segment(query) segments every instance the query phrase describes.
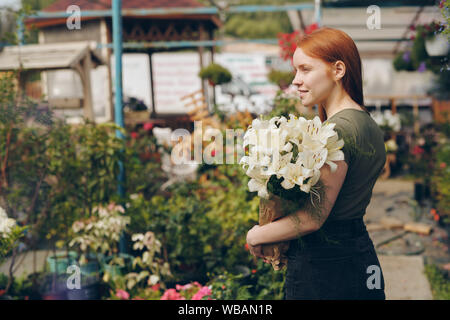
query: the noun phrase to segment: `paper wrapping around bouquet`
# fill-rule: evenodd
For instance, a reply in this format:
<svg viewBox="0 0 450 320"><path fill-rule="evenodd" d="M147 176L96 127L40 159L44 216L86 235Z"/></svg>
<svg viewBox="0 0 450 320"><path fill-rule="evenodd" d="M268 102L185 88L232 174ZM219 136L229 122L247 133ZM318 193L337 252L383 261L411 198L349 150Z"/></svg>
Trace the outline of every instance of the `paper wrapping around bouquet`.
<svg viewBox="0 0 450 320"><path fill-rule="evenodd" d="M289 247L289 241L267 244L262 245L262 252L266 260L270 262L275 270L279 270L287 265L287 257L285 254ZM273 197L268 200L261 198L260 200L259 219L259 223L261 226L271 222L283 216L283 213L281 199L277 197Z"/></svg>

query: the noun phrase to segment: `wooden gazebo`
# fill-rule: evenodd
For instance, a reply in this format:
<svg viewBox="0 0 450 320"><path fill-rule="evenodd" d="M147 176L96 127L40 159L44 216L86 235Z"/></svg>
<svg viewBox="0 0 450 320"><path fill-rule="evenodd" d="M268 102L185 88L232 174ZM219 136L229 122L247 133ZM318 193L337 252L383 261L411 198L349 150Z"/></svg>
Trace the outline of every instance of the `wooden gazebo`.
<svg viewBox="0 0 450 320"><path fill-rule="evenodd" d="M156 9L161 10L175 8L198 8L204 6L196 0L129 0L122 3L123 24L123 43L170 41L189 41L212 40L214 32L220 25L220 20L216 14L185 14L175 12L169 15L165 13L160 15L156 13L132 16L127 13L127 9ZM28 19L26 23L27 27L35 27L39 29L39 42L43 44L71 41L96 41L99 45L98 52L108 64L109 89L111 87L111 73L110 58L112 50L106 46L112 43L112 18L100 13L98 17L90 15L86 17L81 17L82 28L78 30L68 30L65 18ZM111 10L111 0L98 0L94 1L84 0L79 0L76 4L82 11L99 12ZM135 52L148 53L150 63L150 74L152 74L152 54L156 52L181 50L174 48L149 47L137 49L130 49L125 46L124 53ZM47 12L65 12L68 7L74 3L70 0L59 0L42 11ZM162 110L156 114L155 109L155 100L153 86L153 77L151 77L152 106L151 118L173 118L181 115L165 114ZM110 121L113 117L112 89L110 89L106 97L109 107L107 111ZM204 47L194 47L200 54L200 67L208 63L203 58ZM211 54L215 48L210 47Z"/></svg>

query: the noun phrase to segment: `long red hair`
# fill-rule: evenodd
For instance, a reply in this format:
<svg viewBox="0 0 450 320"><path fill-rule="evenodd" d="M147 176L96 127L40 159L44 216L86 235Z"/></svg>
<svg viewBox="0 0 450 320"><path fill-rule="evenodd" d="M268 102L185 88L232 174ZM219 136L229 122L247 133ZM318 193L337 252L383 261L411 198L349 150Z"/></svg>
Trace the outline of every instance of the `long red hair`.
<svg viewBox="0 0 450 320"><path fill-rule="evenodd" d="M354 42L348 34L340 30L327 27L322 27L308 34L303 34L299 39L297 43L297 47L302 49L304 53L314 58L320 59L326 63L333 63L340 60L345 64L346 70L345 74L340 81L344 89L351 98L365 110L363 94L362 77L362 68L361 59L357 48ZM319 116L323 122L327 119L326 113L323 107L319 105Z"/></svg>

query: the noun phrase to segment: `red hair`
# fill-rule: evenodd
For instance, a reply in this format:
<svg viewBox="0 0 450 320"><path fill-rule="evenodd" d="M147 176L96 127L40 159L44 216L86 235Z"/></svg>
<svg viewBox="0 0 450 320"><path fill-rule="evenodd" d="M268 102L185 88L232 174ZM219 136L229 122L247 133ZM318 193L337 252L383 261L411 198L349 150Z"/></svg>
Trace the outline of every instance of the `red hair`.
<svg viewBox="0 0 450 320"><path fill-rule="evenodd" d="M297 47L302 49L304 53L311 57L320 59L326 63L331 64L339 60L345 64L346 70L345 74L340 80L343 87L349 96L365 110L364 104L362 80L362 72L361 59L357 48L354 42L348 34L340 30L327 27L322 27L309 34L303 34L299 39L297 43ZM327 117L324 108L319 105L319 115L322 121L326 121Z"/></svg>

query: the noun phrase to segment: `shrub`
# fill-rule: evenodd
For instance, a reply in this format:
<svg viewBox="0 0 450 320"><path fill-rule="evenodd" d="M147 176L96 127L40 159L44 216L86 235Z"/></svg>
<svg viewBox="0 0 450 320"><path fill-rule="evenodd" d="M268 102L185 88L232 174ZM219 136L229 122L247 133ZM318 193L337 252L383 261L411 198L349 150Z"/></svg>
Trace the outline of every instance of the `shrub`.
<svg viewBox="0 0 450 320"><path fill-rule="evenodd" d="M206 79L211 81L213 85L218 85L230 82L232 78L232 76L229 70L218 64L212 63L206 67L202 68L199 73L199 77L202 79Z"/></svg>

